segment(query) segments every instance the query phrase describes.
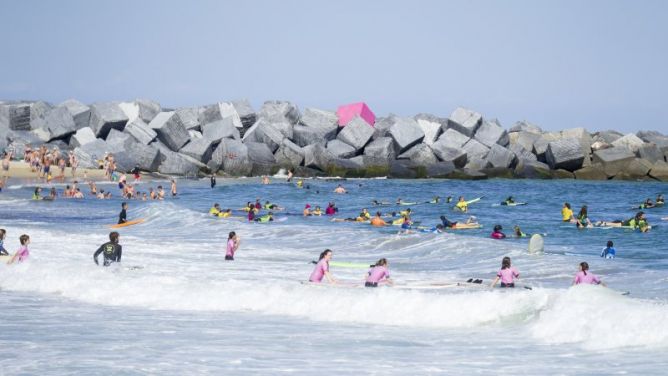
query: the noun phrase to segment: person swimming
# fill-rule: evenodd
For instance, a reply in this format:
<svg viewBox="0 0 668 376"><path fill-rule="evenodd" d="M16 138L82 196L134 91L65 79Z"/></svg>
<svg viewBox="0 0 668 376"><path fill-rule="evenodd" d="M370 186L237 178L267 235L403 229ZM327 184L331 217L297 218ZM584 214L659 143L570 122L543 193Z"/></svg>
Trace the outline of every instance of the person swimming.
<svg viewBox="0 0 668 376"><path fill-rule="evenodd" d="M380 211L377 211L375 216L370 220L370 224L375 227L382 227L387 225L387 224L381 217L382 215Z"/></svg>
<svg viewBox="0 0 668 376"><path fill-rule="evenodd" d="M319 260L313 270L309 278L309 281L315 283L321 283L324 277L330 283L337 283L337 282L329 271L329 262L332 257L332 252L330 249L326 249L319 255Z"/></svg>
<svg viewBox="0 0 668 376"><path fill-rule="evenodd" d="M589 266L587 262L581 262L579 265L579 270L573 280L572 285L583 284L599 284L603 286L606 286L599 277L588 271L589 270Z"/></svg>
<svg viewBox="0 0 668 376"><path fill-rule="evenodd" d="M387 260L384 258L382 258L377 261L373 267L368 270L367 275L365 281L365 287L378 287L379 284L385 283L390 285L394 284L390 277Z"/></svg>
<svg viewBox="0 0 668 376"><path fill-rule="evenodd" d="M347 193L344 187L340 184L335 188L334 193L341 194Z"/></svg>
<svg viewBox="0 0 668 376"><path fill-rule="evenodd" d="M314 216L321 216L323 214L321 209L320 206L315 206L315 209L310 213Z"/></svg>
<svg viewBox="0 0 668 376"><path fill-rule="evenodd" d="M527 234L523 233L519 225L515 225L514 228L514 233L515 237L522 238L527 237Z"/></svg>
<svg viewBox="0 0 668 376"><path fill-rule="evenodd" d="M603 249L600 256L607 259L614 259L616 254L616 251L614 247L614 243L610 240L608 242L607 240L606 248Z"/></svg>
<svg viewBox="0 0 668 376"><path fill-rule="evenodd" d="M504 257L502 260L501 269L497 273L496 277L490 286L493 288L497 283L500 279L502 288L515 288L514 279L519 279L520 274L516 268L511 265L511 261L510 257Z"/></svg>
<svg viewBox="0 0 668 376"><path fill-rule="evenodd" d="M303 216L311 216L313 215L310 209L311 207L311 205L307 203L303 211Z"/></svg>
<svg viewBox="0 0 668 376"><path fill-rule="evenodd" d="M219 204L217 203L216 202L210 210L209 209L209 214L213 215L214 216L220 216L221 212L221 208Z"/></svg>
<svg viewBox="0 0 668 376"><path fill-rule="evenodd" d="M359 221L366 221L371 219L371 214L369 213L367 208L363 208L359 215L358 214Z"/></svg>
<svg viewBox="0 0 668 376"><path fill-rule="evenodd" d="M506 236L502 231L502 226L498 224L494 226L492 234L489 236L494 239L504 239L507 237Z"/></svg>
<svg viewBox="0 0 668 376"><path fill-rule="evenodd" d="M36 187L32 196L32 199L35 200L40 200L42 199L41 195L41 191L42 191L41 187Z"/></svg>
<svg viewBox="0 0 668 376"><path fill-rule="evenodd" d="M327 214L325 215L331 216L335 215L338 211L338 209L335 205L334 202L329 202L325 212Z"/></svg>
<svg viewBox="0 0 668 376"><path fill-rule="evenodd" d="M656 204L659 205L664 205L665 203L664 197L663 194L658 194L656 200Z"/></svg>
<svg viewBox="0 0 668 376"><path fill-rule="evenodd" d="M267 214L260 217L258 217L254 218L254 221L257 222L261 223L265 223L269 222L274 221L273 216L273 212L269 211Z"/></svg>

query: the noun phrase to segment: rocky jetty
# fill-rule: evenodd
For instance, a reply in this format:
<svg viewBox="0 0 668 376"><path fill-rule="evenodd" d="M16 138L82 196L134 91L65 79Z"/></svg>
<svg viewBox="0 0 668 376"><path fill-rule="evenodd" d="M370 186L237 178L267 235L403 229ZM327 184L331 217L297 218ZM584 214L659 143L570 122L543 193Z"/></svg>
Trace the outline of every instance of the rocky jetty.
<svg viewBox="0 0 668 376"><path fill-rule="evenodd" d="M566 129L559 132L545 132L537 125L521 120L506 130L497 119L489 119L474 110L458 107L447 118L425 113L410 117L395 116L377 117L365 103L348 104L335 111L307 108L302 111L293 103L285 101L267 101L256 111L246 100L221 102L199 107L167 109L155 101L143 99L127 102L106 102L87 105L72 99L56 105L42 101L0 101L0 150L13 151L15 158L20 159L26 146L43 145L74 151L83 167L94 168L105 153L114 153L120 170L127 171L137 166L146 171L190 176L214 173L236 176L272 174L282 168L294 169L297 175L313 176L485 179L489 177L547 179L553 178L643 180L668 181L668 136L652 131L623 134L610 130L591 133L583 128Z"/></svg>

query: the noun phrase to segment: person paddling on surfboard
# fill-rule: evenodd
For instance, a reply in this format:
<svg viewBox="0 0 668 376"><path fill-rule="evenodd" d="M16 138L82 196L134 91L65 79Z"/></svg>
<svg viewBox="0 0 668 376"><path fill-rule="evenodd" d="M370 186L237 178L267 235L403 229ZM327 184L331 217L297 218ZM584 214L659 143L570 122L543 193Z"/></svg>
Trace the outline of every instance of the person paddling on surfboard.
<svg viewBox="0 0 668 376"><path fill-rule="evenodd" d="M455 208L463 212L467 212L468 210L468 203L465 201L464 196L460 196Z"/></svg>
<svg viewBox="0 0 668 376"><path fill-rule="evenodd" d="M510 196L504 200L505 201L500 204L504 205L507 205L515 203L513 196Z"/></svg>
<svg viewBox="0 0 668 376"><path fill-rule="evenodd" d="M118 224L122 224L127 222L127 212L128 204L125 202L123 202L122 205L122 209L119 215L119 217Z"/></svg>
<svg viewBox="0 0 668 376"><path fill-rule="evenodd" d="M309 278L309 281L315 283L321 283L324 277L330 283L337 283L337 282L329 271L329 262L332 257L332 252L329 248L320 253L319 260L316 265Z"/></svg>
<svg viewBox="0 0 668 376"><path fill-rule="evenodd" d="M378 287L379 284L383 284L385 283L390 285L394 284L390 277L387 260L384 258L380 258L372 268L368 270L367 275L365 279L365 287Z"/></svg>
<svg viewBox="0 0 668 376"><path fill-rule="evenodd" d="M583 284L599 284L606 287L606 284L602 282L600 278L592 273L588 272L589 266L587 262L581 262L579 266L579 270L573 280L572 285Z"/></svg>
<svg viewBox="0 0 668 376"><path fill-rule="evenodd" d="M490 286L492 288L496 285L499 280L502 281L500 287L505 288L515 288L514 279L519 279L520 274L516 268L511 265L511 261L510 257L504 257L502 260L501 269L497 273L496 277Z"/></svg>
<svg viewBox="0 0 668 376"><path fill-rule="evenodd" d="M120 262L122 253L122 247L119 243L119 233L114 231L109 234L109 242L105 243L98 248L95 252L93 256L94 261L96 265L99 265L98 261L98 257L101 252L103 255L103 266L108 266L115 262Z"/></svg>

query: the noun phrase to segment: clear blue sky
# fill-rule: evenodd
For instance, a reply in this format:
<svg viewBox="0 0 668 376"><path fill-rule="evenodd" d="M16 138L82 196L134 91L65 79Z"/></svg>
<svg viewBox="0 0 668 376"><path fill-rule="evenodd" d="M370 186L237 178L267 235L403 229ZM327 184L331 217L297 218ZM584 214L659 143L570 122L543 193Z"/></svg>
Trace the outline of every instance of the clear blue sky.
<svg viewBox="0 0 668 376"><path fill-rule="evenodd" d="M423 111L446 117L458 105L474 109L489 117L498 117L506 128L523 118L550 130L581 126L591 130L616 129L628 132L641 129L668 130L668 1L337 1L138 1L66 1L0 0L0 73L0 99L39 99L56 102L73 97L85 102L150 98L172 107L205 104L228 99L247 98L258 108L265 99L290 99L302 108L312 106L327 109L352 101L366 101L379 116L391 113L410 116Z"/></svg>

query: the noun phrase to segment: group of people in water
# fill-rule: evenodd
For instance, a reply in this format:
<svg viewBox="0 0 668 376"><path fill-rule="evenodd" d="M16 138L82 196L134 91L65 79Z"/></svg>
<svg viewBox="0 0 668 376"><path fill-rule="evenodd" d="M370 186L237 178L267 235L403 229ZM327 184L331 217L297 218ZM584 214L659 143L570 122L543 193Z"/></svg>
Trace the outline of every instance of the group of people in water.
<svg viewBox="0 0 668 376"><path fill-rule="evenodd" d="M120 197L126 199L131 199L143 201L156 200L163 200L168 196L162 185L158 185L157 188L149 187L147 191L142 192L136 191L133 186L127 183L125 179L118 181L118 187L120 191ZM58 198L64 198L83 199L87 197L81 189L77 180L75 180L70 184L66 185L62 192L59 194L57 188L52 186L49 190L47 195L43 195L43 190L41 186L35 187L32 197L33 200L54 200ZM110 190L98 189L97 184L92 180L88 182L89 190L88 197L99 199L112 199L112 193ZM170 193L172 197L177 196L177 184L175 179L171 179L170 185Z"/></svg>
<svg viewBox="0 0 668 376"><path fill-rule="evenodd" d="M623 227L633 229L642 232L646 232L650 230L651 226L648 222L644 211L638 211L634 216L627 219L620 219L609 221L603 221L603 220L592 222L589 217L587 205L583 205L577 215L574 214L570 204L567 202L563 205L561 213L563 222L573 223L579 228L608 227ZM659 195L656 202L663 205L663 195Z"/></svg>
<svg viewBox="0 0 668 376"><path fill-rule="evenodd" d="M365 287L377 287L383 285L394 286L394 281L390 278L389 265L386 258L381 258L374 264L370 266L363 279ZM319 259L309 277L309 282L314 283L322 283L324 280L331 284L338 284L339 282L330 271L330 263L334 252L330 249L326 249L320 254ZM500 288L515 288L515 282L521 277L518 269L512 266L510 257L507 256L502 259L501 266L496 275L489 286L493 288L500 282ZM580 262L578 271L572 280L572 285L585 284L598 284L606 286L599 277L589 271L589 266L587 262ZM471 280L467 283L482 283L482 280Z"/></svg>
<svg viewBox="0 0 668 376"><path fill-rule="evenodd" d="M30 243L30 238L28 234L23 234L19 236L19 241L20 247L15 251L13 255L10 255L6 248L5 249L4 244L7 234L6 229L0 229L0 256L5 257L9 260L6 261L7 264L12 264L16 262L20 263L28 259L30 254L28 247Z"/></svg>

